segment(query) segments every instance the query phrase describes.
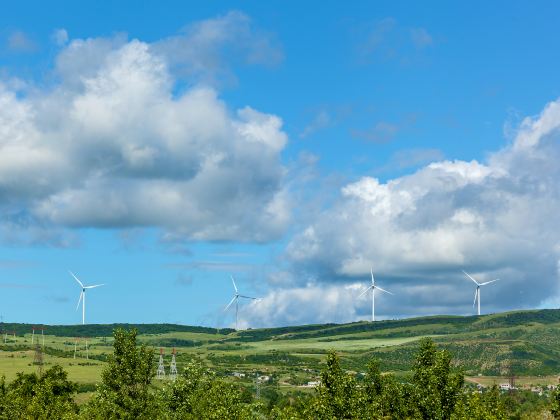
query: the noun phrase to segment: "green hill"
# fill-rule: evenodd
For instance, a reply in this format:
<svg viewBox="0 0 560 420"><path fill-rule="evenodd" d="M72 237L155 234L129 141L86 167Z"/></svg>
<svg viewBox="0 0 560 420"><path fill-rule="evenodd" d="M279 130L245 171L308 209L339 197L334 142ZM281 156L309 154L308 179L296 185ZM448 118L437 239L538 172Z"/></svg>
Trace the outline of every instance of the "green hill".
<svg viewBox="0 0 560 420"><path fill-rule="evenodd" d="M339 324L309 325L239 331L168 324L46 325L44 354L53 363L64 363L79 373L79 366L89 369L83 382L95 382L97 375L111 349L111 335L114 327L138 328L140 341L152 347L164 347L168 356L172 347L176 348L179 366L191 357L199 357L223 375L233 371L247 372L266 371L290 379L293 383L312 379L322 364L327 350L334 349L340 354L344 367L354 370L362 369L366 361L373 357L379 358L383 370L407 373L420 337L431 336L439 345L453 352L455 362L463 367L468 375L508 375L513 372L517 376L560 374L560 310L534 310L510 312L480 316L435 316L386 321ZM32 369L31 324L2 324L3 331L16 331L16 341L8 335L8 342L4 344L4 335L0 344L0 374L4 371L9 377L17 368ZM85 340L88 336L88 354L85 353ZM82 365L74 361L75 354ZM91 364L94 359L97 367L93 368Z"/></svg>

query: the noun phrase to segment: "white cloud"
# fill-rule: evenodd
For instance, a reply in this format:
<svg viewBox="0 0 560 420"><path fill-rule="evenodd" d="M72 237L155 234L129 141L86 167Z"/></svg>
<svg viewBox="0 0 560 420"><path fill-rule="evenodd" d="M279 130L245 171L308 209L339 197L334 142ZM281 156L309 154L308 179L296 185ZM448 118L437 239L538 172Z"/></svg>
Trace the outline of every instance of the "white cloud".
<svg viewBox="0 0 560 420"><path fill-rule="evenodd" d="M27 53L35 51L37 47L36 43L24 32L19 30L11 33L8 38L7 43L8 48L13 51L18 52Z"/></svg>
<svg viewBox="0 0 560 420"><path fill-rule="evenodd" d="M343 293L345 287L360 280L367 283L370 266L374 268L381 286L396 293L379 308L379 315L386 317L440 313L472 313L472 284L460 271L466 269L482 280L500 277L501 281L485 287L482 293L482 310L486 312L540 306L558 300L559 290L558 266L560 259L560 182L560 101L549 103L538 117L524 119L512 144L491 155L486 162L448 161L433 162L412 174L383 182L367 176L343 187L338 200L291 240L286 257L291 263L289 281L284 282L289 289L277 290L282 283L274 282L275 289L267 297L271 315L259 312L259 318L273 324L292 322L294 307L277 302L284 294L304 308L305 320L332 321L319 296L314 304L310 296L318 290L329 290L336 298L330 306L343 305L348 317L361 317L368 312L367 302L347 298ZM315 282L311 290L304 284L311 279Z"/></svg>
<svg viewBox="0 0 560 420"><path fill-rule="evenodd" d="M152 50L157 54L162 54L167 57L171 66L175 71L190 77L200 77L207 82L222 78L234 78L227 63L257 64L267 66L273 66L279 64L284 58L282 49L271 34L262 31L255 27L248 15L238 11L232 11L218 17L197 22L185 27L178 35L163 39L151 45Z"/></svg>
<svg viewBox="0 0 560 420"><path fill-rule="evenodd" d="M311 323L346 322L354 321L358 318L354 302L360 292L360 284L352 284L341 287L330 285L308 284L302 287L277 289L271 292L261 299L241 307L239 313L239 328L256 327L264 327L272 325L298 325Z"/></svg>
<svg viewBox="0 0 560 420"><path fill-rule="evenodd" d="M198 84L180 93L175 92L176 78L169 68L167 56L154 52L152 46L138 40L127 41L122 35L112 39L73 40L57 57L58 85L47 90L36 88L19 95L7 85L0 85L0 211L4 220L16 220L8 227L11 233L17 226L16 214L26 215L25 219L43 227L107 227L112 228L153 226L161 228L176 237L204 240L266 241L281 234L289 220L288 196L283 186L284 170L279 157L287 141L280 118L246 107L236 111L230 110L213 88Z"/></svg>
<svg viewBox="0 0 560 420"><path fill-rule="evenodd" d="M52 41L58 46L62 46L66 44L68 42L69 38L67 31L63 28L58 29L54 30L51 36Z"/></svg>

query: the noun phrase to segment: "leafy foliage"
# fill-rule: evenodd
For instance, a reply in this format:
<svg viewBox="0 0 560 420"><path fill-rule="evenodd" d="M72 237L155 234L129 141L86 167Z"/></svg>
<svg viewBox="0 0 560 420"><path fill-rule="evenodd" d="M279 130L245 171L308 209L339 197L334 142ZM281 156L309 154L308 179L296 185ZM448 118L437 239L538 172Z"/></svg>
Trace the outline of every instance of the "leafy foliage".
<svg viewBox="0 0 560 420"><path fill-rule="evenodd" d="M102 373L102 382L87 408L87 414L94 418L145 419L155 418L158 410L156 397L150 390L150 385L155 372L155 367L153 363L153 350L149 350L144 345L136 347L137 330L126 331L122 329L116 329L114 333L114 354L109 357L108 364Z"/></svg>
<svg viewBox="0 0 560 420"><path fill-rule="evenodd" d="M560 419L560 385L556 387L556 389L552 395L551 413L555 419Z"/></svg>
<svg viewBox="0 0 560 420"><path fill-rule="evenodd" d="M73 400L77 385L68 381L66 372L59 366L55 365L40 375L33 373L29 374L19 373L16 379L7 386L3 378L0 382L0 418L5 419L69 419L77 417L77 407Z"/></svg>
<svg viewBox="0 0 560 420"><path fill-rule="evenodd" d="M167 389L163 390L163 400L170 417L174 419L198 419L202 418L211 419L244 419L250 417L250 407L242 402L242 395L239 389L217 378L210 372L204 369L199 362L193 361L186 366L182 375Z"/></svg>
<svg viewBox="0 0 560 420"><path fill-rule="evenodd" d="M75 418L98 419L246 419L260 418L281 419L371 419L501 420L508 418L522 418L519 409L524 403L544 415L549 410L531 394L502 395L496 387L484 392L473 391L466 387L462 370L453 366L451 354L447 349L438 348L431 339L421 339L412 364L412 376L403 382L391 374L382 373L378 359L371 359L362 374L344 370L341 358L333 351L329 352L314 393L293 392L286 395L269 388L263 392L264 400L254 401L252 390L219 377L199 360L190 360L185 364L182 374L173 382L162 388L152 384L155 368L153 350L137 343L137 330L115 329L114 334L113 351L102 374L102 380L88 403L79 408L72 399L78 387L67 380L67 375L61 367L55 366L40 375L20 373L12 383L6 384L4 379L0 378L0 419L71 419ZM555 418L560 418L560 391L552 395L550 411Z"/></svg>

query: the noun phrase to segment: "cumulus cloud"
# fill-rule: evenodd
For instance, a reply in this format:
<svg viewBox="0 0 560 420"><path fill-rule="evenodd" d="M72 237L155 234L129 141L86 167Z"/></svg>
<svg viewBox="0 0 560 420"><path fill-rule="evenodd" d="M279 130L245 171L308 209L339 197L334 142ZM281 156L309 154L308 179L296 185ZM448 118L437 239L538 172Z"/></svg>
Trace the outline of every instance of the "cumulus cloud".
<svg viewBox="0 0 560 420"><path fill-rule="evenodd" d="M56 61L57 84L47 89L33 88L23 93L14 91L9 85L0 84L0 189L2 222L0 229L17 235L18 227L51 229L89 227L114 228L158 227L173 239L266 241L281 234L289 219L288 195L283 186L284 168L279 159L287 141L280 118L248 107L232 110L220 99L217 91L208 85L196 84L178 94L176 90L177 76L171 71L168 56L154 50L153 45L136 40L129 41L122 35L109 39L79 39L71 41L60 53Z"/></svg>
<svg viewBox="0 0 560 420"><path fill-rule="evenodd" d="M295 325L307 323L350 322L357 320L358 316L354 301L359 293L361 284L351 284L341 287L311 283L300 287L277 289L268 294L260 300L251 302L239 310L239 328L256 327L264 327L272 325Z"/></svg>
<svg viewBox="0 0 560 420"><path fill-rule="evenodd" d="M540 115L523 121L513 142L484 161L439 161L431 163L412 174L383 182L369 176L344 186L337 201L292 239L285 252L292 269L289 290L273 290L268 297L271 316L259 312L259 317L273 323L327 320L330 307L333 312L342 302L349 317L363 315L369 311L369 302L344 297L343 289L359 280L367 282L370 266L374 268L381 286L394 292L379 309L379 315L386 318L439 313L473 313L474 285L460 272L463 268L482 281L500 277L500 281L482 288L482 308L483 312L535 307L557 300L559 292L560 234L558 215L560 208L560 100L548 104ZM317 290L330 290L334 298L322 300ZM283 295L290 296L290 305L278 303ZM305 285L311 277L316 282L312 288ZM297 312L291 305L301 308Z"/></svg>

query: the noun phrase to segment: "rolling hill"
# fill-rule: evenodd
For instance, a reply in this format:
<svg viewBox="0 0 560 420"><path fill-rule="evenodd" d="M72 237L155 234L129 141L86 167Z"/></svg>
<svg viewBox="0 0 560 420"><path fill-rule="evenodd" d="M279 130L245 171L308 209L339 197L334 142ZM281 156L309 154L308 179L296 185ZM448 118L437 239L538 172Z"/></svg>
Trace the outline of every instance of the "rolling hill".
<svg viewBox="0 0 560 420"><path fill-rule="evenodd" d="M172 347L177 349L178 366L193 357L202 359L219 373L226 375L236 372L267 372L286 385L295 385L315 379L326 354L331 348L338 352L345 368L360 372L372 356L380 360L382 370L404 375L408 372L420 337L432 337L439 346L449 349L453 354L455 363L464 368L466 375L515 375L522 376L556 375L560 373L560 310L532 310L477 316L435 316L386 321L339 324L309 325L239 331L168 324L47 325L43 352L46 364L59 363L66 367L74 380L84 383L93 383L97 381L106 357L111 353L112 331L118 327L138 329L140 342L152 347L165 349L167 364ZM2 335L0 346L0 375L4 373L9 381L17 371L34 369L31 339L31 324L2 324L2 331L16 331L16 337ZM39 338L36 330L35 344ZM88 344L87 354L85 348L86 340Z"/></svg>

